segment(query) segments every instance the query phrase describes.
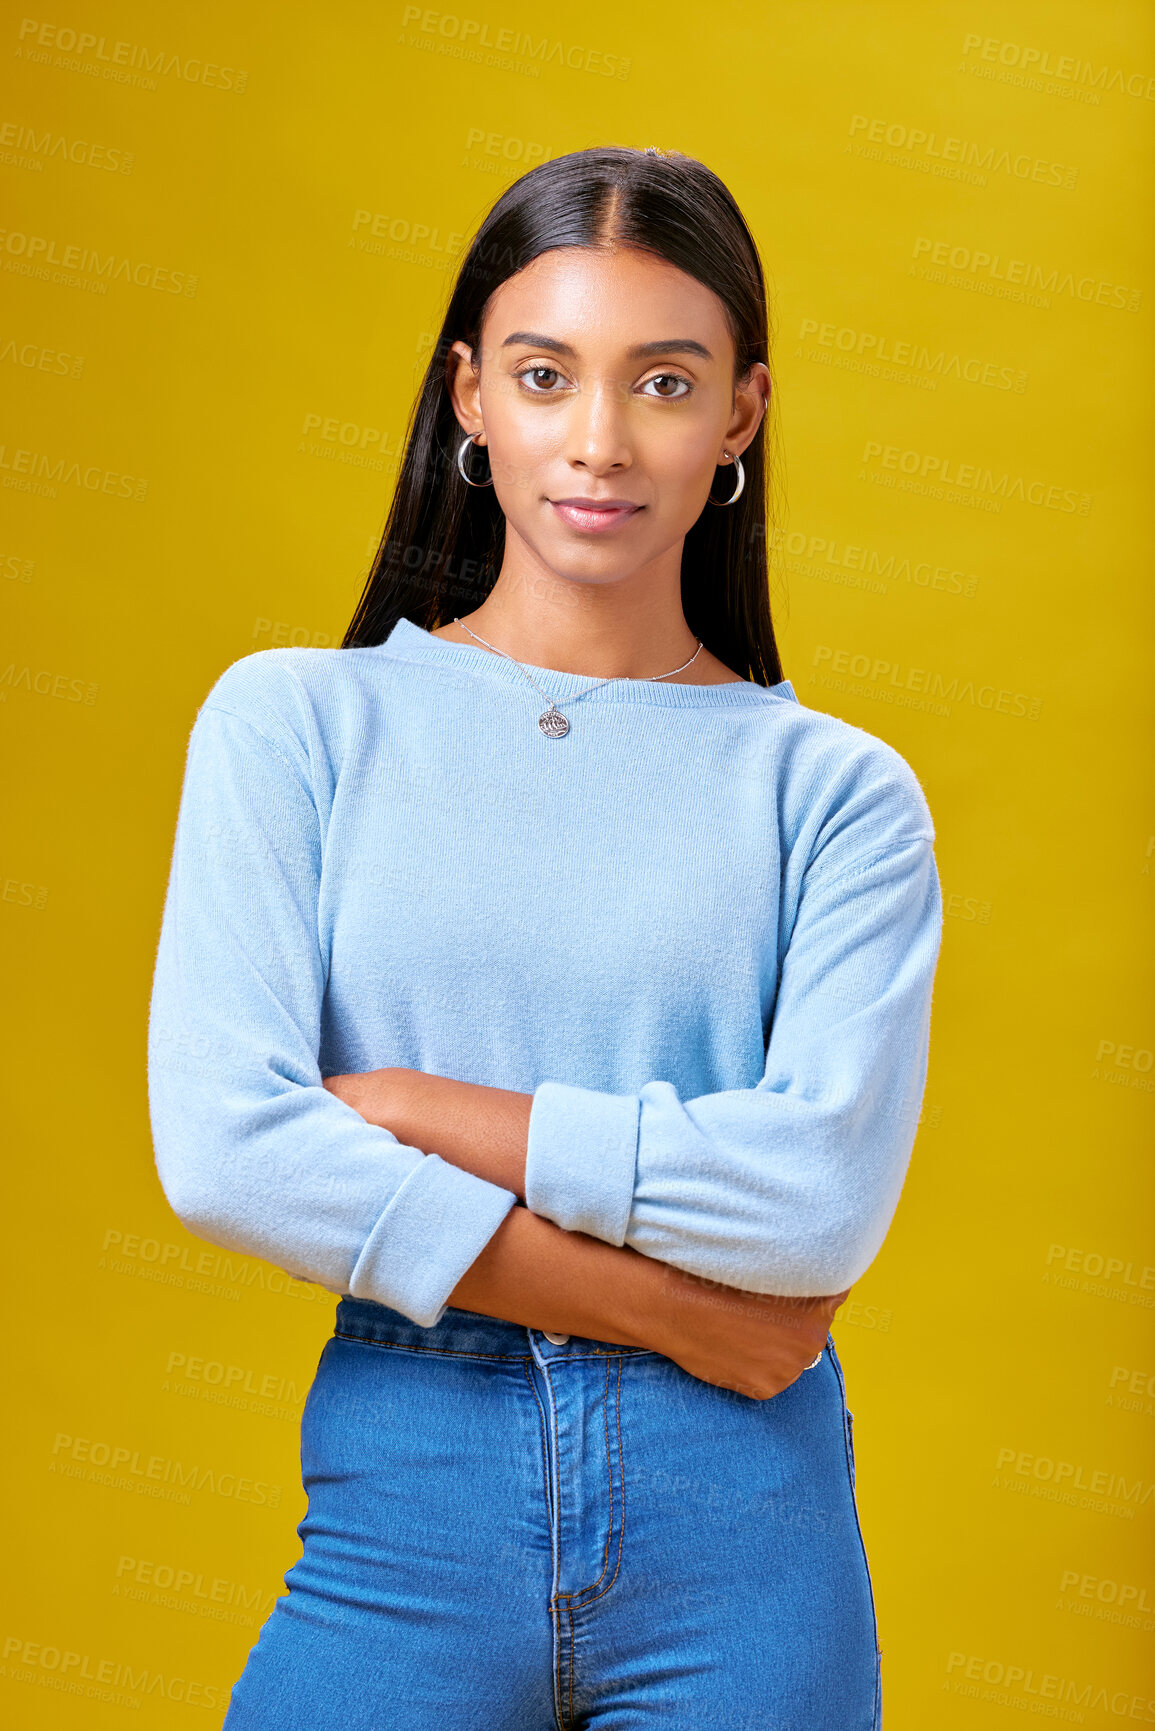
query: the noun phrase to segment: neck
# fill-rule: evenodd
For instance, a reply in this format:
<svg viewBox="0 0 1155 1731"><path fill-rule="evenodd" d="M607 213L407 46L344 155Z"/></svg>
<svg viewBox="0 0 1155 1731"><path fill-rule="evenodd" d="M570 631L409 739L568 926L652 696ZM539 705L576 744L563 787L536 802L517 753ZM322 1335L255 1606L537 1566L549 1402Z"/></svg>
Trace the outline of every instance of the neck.
<svg viewBox="0 0 1155 1731"><path fill-rule="evenodd" d="M603 583L562 578L541 566L523 544L511 545L507 534L507 552L497 582L480 608L465 616L468 626L507 654L530 665L597 678L645 678L678 669L694 655L698 641L684 620L680 591L680 545L668 556L626 578ZM442 632L458 636L458 627L447 625Z"/></svg>

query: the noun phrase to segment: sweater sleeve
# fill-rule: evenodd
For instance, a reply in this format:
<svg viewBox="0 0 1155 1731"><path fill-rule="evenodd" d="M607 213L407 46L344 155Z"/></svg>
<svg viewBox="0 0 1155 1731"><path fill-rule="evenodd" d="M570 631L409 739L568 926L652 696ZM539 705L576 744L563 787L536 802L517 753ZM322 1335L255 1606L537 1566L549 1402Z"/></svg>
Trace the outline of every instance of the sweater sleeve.
<svg viewBox="0 0 1155 1731"><path fill-rule="evenodd" d="M538 1085L531 1108L526 1179L527 1206L562 1225L638 1251L701 1277L753 1291L801 1297L835 1294L857 1281L878 1253L896 1208L912 1149L927 1072L932 985L941 938L941 898L928 813L923 834L892 816L879 823L835 822L829 844L816 849L802 879L797 911L784 955L763 1074L755 1085L682 1100L670 1082L649 1080L636 1095L611 1095L548 1080Z"/></svg>
<svg viewBox="0 0 1155 1731"><path fill-rule="evenodd" d="M192 730L154 978L149 1029L149 1095L155 1154L161 1182L173 1209L190 1231L223 1247L252 1254L338 1293L377 1300L426 1327L441 1319L453 1289L515 1203L517 1197L397 1140L324 1089L318 1062L325 977L317 919L323 832L306 759L290 729L260 730L251 719L218 706L210 696Z"/></svg>

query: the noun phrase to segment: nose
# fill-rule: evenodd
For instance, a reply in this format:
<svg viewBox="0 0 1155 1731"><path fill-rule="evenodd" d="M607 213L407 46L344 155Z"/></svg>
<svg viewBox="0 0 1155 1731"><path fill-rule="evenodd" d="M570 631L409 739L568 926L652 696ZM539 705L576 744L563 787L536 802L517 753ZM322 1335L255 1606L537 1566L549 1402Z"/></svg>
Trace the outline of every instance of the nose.
<svg viewBox="0 0 1155 1731"><path fill-rule="evenodd" d="M572 400L567 427L566 452L570 466L595 476L622 472L632 466L632 452L629 445L625 414L620 392L611 382L602 382L577 392Z"/></svg>

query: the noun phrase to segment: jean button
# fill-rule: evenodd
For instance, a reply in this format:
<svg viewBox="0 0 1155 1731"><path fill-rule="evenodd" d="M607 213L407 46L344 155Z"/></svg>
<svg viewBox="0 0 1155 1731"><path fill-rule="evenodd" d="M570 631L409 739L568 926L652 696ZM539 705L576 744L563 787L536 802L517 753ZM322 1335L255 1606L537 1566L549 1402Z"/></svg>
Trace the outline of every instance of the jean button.
<svg viewBox="0 0 1155 1731"><path fill-rule="evenodd" d="M549 1331L542 1330L545 1339L553 1344L560 1345L568 1344L571 1338L569 1334L561 1333L553 1333Z"/></svg>

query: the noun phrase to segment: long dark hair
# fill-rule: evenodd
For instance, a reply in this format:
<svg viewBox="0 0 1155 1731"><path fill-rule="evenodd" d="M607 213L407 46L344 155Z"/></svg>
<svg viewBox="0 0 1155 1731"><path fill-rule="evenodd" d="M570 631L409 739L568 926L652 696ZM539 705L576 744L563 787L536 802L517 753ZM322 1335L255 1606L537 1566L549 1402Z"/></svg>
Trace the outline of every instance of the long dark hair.
<svg viewBox="0 0 1155 1731"><path fill-rule="evenodd" d="M765 285L757 248L736 202L721 180L700 161L681 154L608 147L578 151L541 163L510 186L489 210L463 260L407 429L404 457L382 539L342 647L381 644L402 616L430 631L481 604L497 579L503 557L505 520L493 491L467 488L454 467L461 434L446 384L447 359L455 339L477 348L487 304L498 286L547 250L610 244L650 252L704 284L722 300L735 347L737 379L756 361L769 362L769 338ZM747 482L740 501L725 510L707 505L684 539L680 595L687 625L728 668L755 683L770 686L783 678L771 617L767 565L767 416L743 456ZM726 498L736 477L733 466L724 465L713 489Z"/></svg>

